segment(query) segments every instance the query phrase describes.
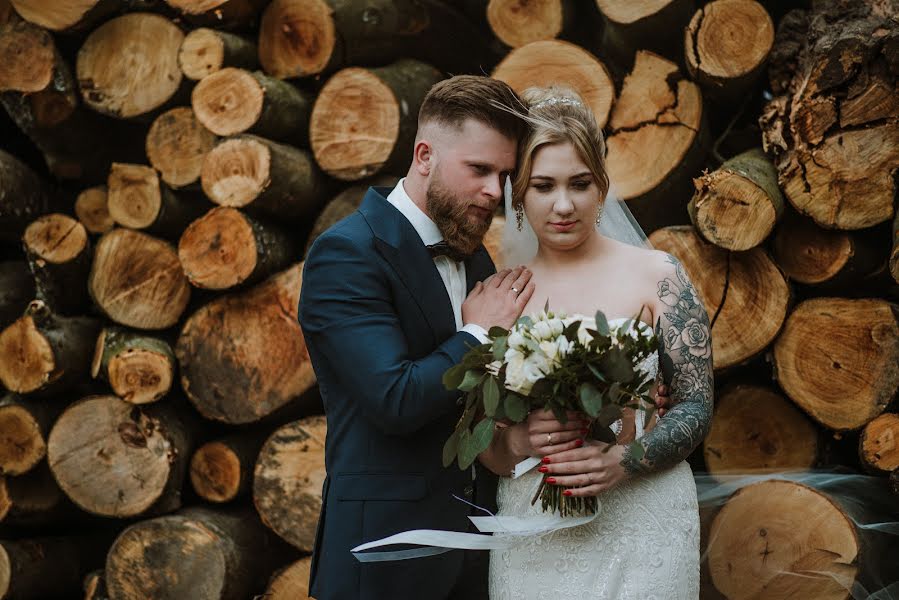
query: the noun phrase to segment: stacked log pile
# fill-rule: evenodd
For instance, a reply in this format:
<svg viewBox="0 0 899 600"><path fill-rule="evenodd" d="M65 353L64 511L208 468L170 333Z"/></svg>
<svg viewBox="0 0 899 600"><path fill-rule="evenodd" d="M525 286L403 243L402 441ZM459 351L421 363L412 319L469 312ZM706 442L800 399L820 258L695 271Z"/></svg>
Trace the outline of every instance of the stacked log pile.
<svg viewBox="0 0 899 600"><path fill-rule="evenodd" d="M303 259L316 235L356 209L368 185L392 185L406 173L421 99L432 84L454 73L489 73L517 89L557 83L579 91L606 132L613 195L627 203L656 246L681 260L712 320L718 403L711 433L690 463L716 476L841 465L879 475L880 489L899 488L899 309L899 216L894 206L899 165L899 13L893 4L871 0L776 3L741 0L632 2L553 0L404 0L389 2L318 0L87 0L69 3L0 0L0 305L0 598L304 598L324 474L325 419L297 314ZM719 511L705 515L704 597L837 597L840 587L808 575L843 563L840 582L859 579L855 524L816 490L774 483L737 494ZM761 514L787 513L821 504L821 521L796 530L759 520ZM760 526L796 563L755 558ZM496 216L487 245L498 264L503 216ZM787 580L777 575L792 565L805 576ZM823 530L826 543L816 547L809 537Z"/></svg>

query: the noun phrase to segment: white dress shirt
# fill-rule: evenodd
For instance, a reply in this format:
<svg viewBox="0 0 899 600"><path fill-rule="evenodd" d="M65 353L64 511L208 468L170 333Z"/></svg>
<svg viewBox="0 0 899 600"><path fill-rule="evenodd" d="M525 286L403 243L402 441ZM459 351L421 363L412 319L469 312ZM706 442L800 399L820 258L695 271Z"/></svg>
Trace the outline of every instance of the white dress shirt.
<svg viewBox="0 0 899 600"><path fill-rule="evenodd" d="M448 256L442 255L433 258L434 262L446 289L454 314L457 331L464 331L474 336L482 343L489 342L486 330L482 327L472 323L463 325L461 307L467 295L466 270L464 262L451 260ZM440 242L444 239L436 224L414 203L405 191L403 177L388 196L387 201L397 208L412 225L426 246Z"/></svg>

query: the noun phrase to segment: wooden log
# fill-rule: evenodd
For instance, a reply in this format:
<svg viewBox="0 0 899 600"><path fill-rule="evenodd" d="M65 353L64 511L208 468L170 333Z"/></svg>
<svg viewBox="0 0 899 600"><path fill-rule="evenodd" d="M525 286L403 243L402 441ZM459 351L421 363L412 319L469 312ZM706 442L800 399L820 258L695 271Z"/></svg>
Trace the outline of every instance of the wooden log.
<svg viewBox="0 0 899 600"><path fill-rule="evenodd" d="M750 249L762 243L773 230L784 210L784 200L777 183L777 170L760 149L753 149L729 159L718 169L711 173L706 173L692 180L696 190L688 206L691 221L705 239L722 248L739 251Z"/></svg>
<svg viewBox="0 0 899 600"><path fill-rule="evenodd" d="M615 95L614 84L606 65L595 56L579 46L562 40L534 41L510 52L496 68L491 76L505 82L519 94L529 87L543 87L558 86L567 87L578 93L592 110L598 125L602 128L607 124Z"/></svg>
<svg viewBox="0 0 899 600"><path fill-rule="evenodd" d="M892 492L897 496L899 496L899 469L896 469L890 474L889 479L889 485Z"/></svg>
<svg viewBox="0 0 899 600"><path fill-rule="evenodd" d="M115 221L111 218L108 208L108 190L105 184L88 188L78 194L74 209L76 216L88 232L92 234L102 234L111 230L115 225Z"/></svg>
<svg viewBox="0 0 899 600"><path fill-rule="evenodd" d="M27 227L23 236L23 244L29 268L34 277L36 298L45 302L54 312L71 315L84 312L89 304L86 282L92 257L91 247L87 231L79 221L67 215L55 213L38 218Z"/></svg>
<svg viewBox="0 0 899 600"><path fill-rule="evenodd" d="M295 399L314 385L315 377L297 318L299 295L302 283L302 262L272 277L248 291L219 298L204 306L186 320L176 346L176 354L180 367L182 388L199 412L206 418L233 424L255 422Z"/></svg>
<svg viewBox="0 0 899 600"><path fill-rule="evenodd" d="M163 339L117 327L107 327L102 330L97 338L91 369L92 378L101 378L108 381L114 393L122 399L132 404L146 404L158 401L169 393L175 375L176 363L174 353L170 345Z"/></svg>
<svg viewBox="0 0 899 600"><path fill-rule="evenodd" d="M133 118L163 109L177 98L183 79L177 58L184 35L178 26L164 16L148 13L131 13L110 20L91 32L78 52L76 72L83 99L88 106L100 113L120 119Z"/></svg>
<svg viewBox="0 0 899 600"><path fill-rule="evenodd" d="M88 282L90 294L95 303L107 317L119 324L140 329L165 329L177 323L186 307L190 297L190 285L184 274L174 248L166 242L143 233L126 229L114 229L99 240L96 247L94 260Z"/></svg>
<svg viewBox="0 0 899 600"><path fill-rule="evenodd" d="M575 16L575 3L568 0L548 0L533 2L526 0L489 0L486 9L486 17L491 30L503 43L512 48L518 48L535 41L550 40L560 37L564 31L572 27Z"/></svg>
<svg viewBox="0 0 899 600"><path fill-rule="evenodd" d="M307 217L315 212L330 192L331 185L309 152L253 136L243 135L223 141L207 154L202 167L201 178L203 191L211 201L222 206L244 209L248 212L268 216L278 220L293 220Z"/></svg>
<svg viewBox="0 0 899 600"><path fill-rule="evenodd" d="M256 283L278 271L287 267L295 257L293 237L272 223L264 222L249 216L234 208L226 207L216 207L192 223L181 236L178 247L178 253L185 275L194 286L206 289L219 290L229 289L238 285Z"/></svg>
<svg viewBox="0 0 899 600"><path fill-rule="evenodd" d="M296 146L308 146L309 122L312 101L310 96L288 83L261 73L230 67L226 67L206 77L197 84L191 95L191 104L198 120L210 131L221 136L251 133L267 138L287 142Z"/></svg>
<svg viewBox="0 0 899 600"><path fill-rule="evenodd" d="M181 419L165 402L139 408L114 396L89 396L67 407L51 430L48 445L48 463L63 492L84 511L105 517L126 518L149 512L158 514L177 510L181 504L181 490L190 454L191 436Z"/></svg>
<svg viewBox="0 0 899 600"><path fill-rule="evenodd" d="M862 430L859 443L859 455L863 465L874 473L888 473L899 469L899 415L892 413L885 413L871 420Z"/></svg>
<svg viewBox="0 0 899 600"><path fill-rule="evenodd" d="M8 390L22 394L40 391L47 394L60 392L86 380L89 367L91 348L100 328L100 321L90 317L70 317L54 314L46 304L38 299L29 304L24 315L0 333L0 381Z"/></svg>
<svg viewBox="0 0 899 600"><path fill-rule="evenodd" d="M889 261L890 272L894 280L899 284L899 211L897 211L893 224L893 246Z"/></svg>
<svg viewBox="0 0 899 600"><path fill-rule="evenodd" d="M681 77L675 64L657 55L641 50L636 55L634 67L624 81L621 93L611 113L606 166L615 194L625 201L645 231L650 232L660 227L685 222L685 207L692 189L691 180L698 170L705 153L705 123L701 91L696 84Z"/></svg>
<svg viewBox="0 0 899 600"><path fill-rule="evenodd" d="M715 0L698 9L684 31L684 47L686 67L691 78L698 83L708 97L727 102L735 101L748 92L763 73L765 64L774 42L774 23L765 8L754 0Z"/></svg>
<svg viewBox="0 0 899 600"><path fill-rule="evenodd" d="M38 530L48 531L79 519L83 516L68 499L55 481L46 461L41 461L35 468L24 474L12 477L0 476L0 524L8 531L28 532Z"/></svg>
<svg viewBox="0 0 899 600"><path fill-rule="evenodd" d="M27 166L12 155L0 149L0 242L19 243L26 227L37 218L52 211L57 203L52 190Z"/></svg>
<svg viewBox="0 0 899 600"><path fill-rule="evenodd" d="M191 31L186 35L179 52L179 63L184 74L187 78L198 81L227 67L251 70L258 68L258 55L255 43L241 36L216 29L202 27Z"/></svg>
<svg viewBox="0 0 899 600"><path fill-rule="evenodd" d="M215 503L225 503L245 495L250 491L253 480L253 473L259 452L269 432L261 430L252 433L242 432L208 442L196 450L191 458L190 469L190 478L194 490L204 500Z"/></svg>
<svg viewBox="0 0 899 600"><path fill-rule="evenodd" d="M158 173L151 167L137 164L113 163L109 174L107 203L110 216L115 222L124 227L142 230L155 235L173 239L177 238L188 224L200 215L206 207L195 198L178 195L160 181Z"/></svg>
<svg viewBox="0 0 899 600"><path fill-rule="evenodd" d="M218 138L198 121L190 107L177 107L161 114L151 125L146 138L146 153L150 163L158 172L165 183L175 189L193 186L199 183L202 163L205 156L215 145Z"/></svg>
<svg viewBox="0 0 899 600"><path fill-rule="evenodd" d="M815 298L799 304L789 317L783 331L775 343L773 357L774 376L791 399L814 419L826 427L836 431L856 430L884 411L899 387L899 328L894 305L879 299L850 300L835 298Z"/></svg>
<svg viewBox="0 0 899 600"><path fill-rule="evenodd" d="M274 432L261 449L256 465L253 490L254 505L264 524L286 541L303 552L311 552L322 502L321 493L326 474L324 459L326 421L324 416L315 416L286 424Z"/></svg>
<svg viewBox="0 0 899 600"><path fill-rule="evenodd" d="M183 510L176 514L139 522L124 530L110 548L106 563L106 583L112 598L153 598L159 600L245 600L261 589L273 563L279 560L278 553L269 545L266 532L250 509L230 510L195 507Z"/></svg>
<svg viewBox="0 0 899 600"><path fill-rule="evenodd" d="M73 592L79 589L86 565L93 566L96 556L87 557L85 548L79 547L78 539L69 537L45 537L39 538L12 540L0 540L0 598L23 600L42 600L50 598L69 598Z"/></svg>
<svg viewBox="0 0 899 600"><path fill-rule="evenodd" d="M692 227L677 226L660 229L649 236L654 248L670 253L682 263L711 319L714 369L725 369L745 362L758 355L773 342L786 318L790 297L790 290L784 276L762 248L754 248L744 253L730 253L702 240Z"/></svg>
<svg viewBox="0 0 899 600"><path fill-rule="evenodd" d="M811 421L788 400L772 389L755 385L734 385L723 391L717 399L710 431L704 442L703 453L708 471L714 476L743 475L754 473L806 470L815 466L819 454L818 431Z"/></svg>
<svg viewBox="0 0 899 600"><path fill-rule="evenodd" d="M639 0L632 2L619 2L615 0L596 0L597 7L605 20L600 45L603 56L609 59L612 67L621 74L626 73L634 63L635 53L641 50L647 50L673 60L681 61L683 54L683 32L694 12L694 2L690 0Z"/></svg>
<svg viewBox="0 0 899 600"><path fill-rule="evenodd" d="M9 0L17 13L24 19L39 26L53 31L64 32L72 32L83 31L118 9L121 2L114 0L77 0L69 2L48 4L39 0Z"/></svg>
<svg viewBox="0 0 899 600"><path fill-rule="evenodd" d="M311 599L308 586L310 576L311 558L307 557L298 560L273 574L265 593L265 599L270 600L307 600Z"/></svg>
<svg viewBox="0 0 899 600"><path fill-rule="evenodd" d="M411 154L417 127L417 114L426 94L432 86L442 79L442 74L432 67L419 61L404 59L385 67L379 68L349 68L342 70L329 79L315 100L310 121L310 143L317 162L328 175L346 181L356 181L382 172L389 173L403 172Z"/></svg>
<svg viewBox="0 0 899 600"><path fill-rule="evenodd" d="M110 600L108 589L105 582L105 574L103 570L99 569L86 575L83 582L84 600Z"/></svg>
<svg viewBox="0 0 899 600"><path fill-rule="evenodd" d="M25 261L1 261L0 266L0 330L4 329L21 316L34 296L34 281Z"/></svg>
<svg viewBox="0 0 899 600"><path fill-rule="evenodd" d="M891 173L899 162L899 102L895 98L897 76L882 59L890 31L894 30L895 9L881 10L868 1L845 4L830 1L816 3L810 11L793 11L780 22L770 60L769 76L775 97L764 108L760 121L766 151L775 156L781 187L789 201L802 213L812 217L822 227L854 230L870 227L893 218L896 184ZM892 98L885 102L876 101L878 96ZM851 113L843 117L845 108Z"/></svg>
<svg viewBox="0 0 899 600"><path fill-rule="evenodd" d="M179 12L188 21L196 25L213 26L226 29L235 28L243 28L253 23L262 9L267 4L267 0L164 0L168 5Z"/></svg>
<svg viewBox="0 0 899 600"><path fill-rule="evenodd" d="M46 440L52 425L62 408L58 404L44 401L37 401L13 394L8 394L0 400L0 475L19 476L33 469L46 455Z"/></svg>

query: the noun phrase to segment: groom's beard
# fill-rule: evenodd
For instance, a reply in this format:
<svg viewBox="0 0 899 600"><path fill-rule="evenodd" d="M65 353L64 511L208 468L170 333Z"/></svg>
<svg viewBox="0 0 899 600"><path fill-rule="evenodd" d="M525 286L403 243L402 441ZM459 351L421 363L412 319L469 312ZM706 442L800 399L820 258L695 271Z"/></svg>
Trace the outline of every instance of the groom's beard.
<svg viewBox="0 0 899 600"><path fill-rule="evenodd" d="M449 246L462 254L472 254L480 245L489 228L492 221L492 215L486 220L472 219L467 213L469 202L455 195L435 177L429 185L426 191L426 206L428 214L435 223Z"/></svg>

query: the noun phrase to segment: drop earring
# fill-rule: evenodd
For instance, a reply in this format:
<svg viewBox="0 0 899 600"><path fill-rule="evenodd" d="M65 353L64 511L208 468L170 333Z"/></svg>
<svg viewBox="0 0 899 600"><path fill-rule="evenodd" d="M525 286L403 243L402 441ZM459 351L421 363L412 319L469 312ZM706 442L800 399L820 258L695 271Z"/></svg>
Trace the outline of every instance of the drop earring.
<svg viewBox="0 0 899 600"><path fill-rule="evenodd" d="M604 204L600 203L596 218L595 223L597 226L600 224L602 216Z"/></svg>
<svg viewBox="0 0 899 600"><path fill-rule="evenodd" d="M517 228L519 232L523 230L523 220L524 218L523 207L521 203L520 203L515 206L516 219L517 223Z"/></svg>

